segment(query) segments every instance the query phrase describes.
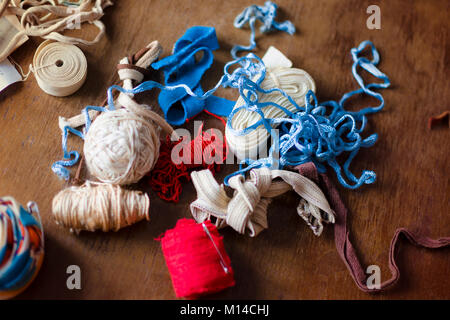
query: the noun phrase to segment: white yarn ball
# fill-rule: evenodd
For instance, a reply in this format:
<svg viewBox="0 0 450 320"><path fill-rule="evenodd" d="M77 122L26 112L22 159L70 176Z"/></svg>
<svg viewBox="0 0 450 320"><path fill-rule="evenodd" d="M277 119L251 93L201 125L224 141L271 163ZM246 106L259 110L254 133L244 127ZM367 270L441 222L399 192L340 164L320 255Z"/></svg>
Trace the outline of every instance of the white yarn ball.
<svg viewBox="0 0 450 320"><path fill-rule="evenodd" d="M316 87L313 78L305 71L297 68L277 67L278 68L268 69L266 76L260 86L265 90L276 88L284 90L300 106L305 106L305 96L309 90L316 91ZM262 124L256 128L256 129L245 135L238 136L233 134L227 125L225 132L228 145L239 160L247 158L256 159L260 157L266 157L268 151L267 142L269 134ZM255 112L249 111L245 109L240 109L231 120L232 128L236 130L242 130L252 125L262 118ZM259 93L259 102L274 102L293 112L296 110L295 106L285 97L280 92L275 92L268 94ZM281 109L270 106L263 109L262 110L266 118L278 118L286 115ZM244 99L240 96L233 108L237 108L244 105Z"/></svg>
<svg viewBox="0 0 450 320"><path fill-rule="evenodd" d="M84 152L87 167L90 173L102 182L123 185L135 183L139 181L143 176L152 170L158 158L160 145L159 134L159 129L156 129L152 122L145 119L125 109L120 109L112 111L106 112L97 117L90 127L85 139Z"/></svg>

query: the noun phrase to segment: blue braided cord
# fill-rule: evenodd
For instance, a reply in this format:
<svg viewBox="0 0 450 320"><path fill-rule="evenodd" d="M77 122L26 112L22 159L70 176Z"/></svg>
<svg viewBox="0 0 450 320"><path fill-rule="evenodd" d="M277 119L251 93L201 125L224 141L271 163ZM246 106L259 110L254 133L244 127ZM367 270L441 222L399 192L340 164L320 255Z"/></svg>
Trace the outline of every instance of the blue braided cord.
<svg viewBox="0 0 450 320"><path fill-rule="evenodd" d="M373 91L372 89L382 89L390 87L390 79L375 66L378 65L380 58L379 54L372 42L365 40L356 48L352 48L351 51L352 58L354 62L352 66L352 74L360 87L361 88L344 94L339 103L343 107L346 101L353 96L365 93L366 94L375 98L381 102L377 107L368 107L355 112L348 112L351 114L360 117L366 114L379 112L384 106L384 99L381 94ZM366 85L361 77L358 73L358 67L368 72L377 78L383 81L382 83L370 83ZM367 48L365 47L370 47L372 56L372 61L364 57L359 57L359 54Z"/></svg>
<svg viewBox="0 0 450 320"><path fill-rule="evenodd" d="M295 26L290 21L286 21L279 23L274 20L277 14L277 10L278 6L270 1L266 1L264 6L251 5L243 10L234 20L234 26L237 28L243 28L248 23L251 29L250 44L249 46L235 45L230 52L234 60L238 58L237 53L240 51L252 51L256 47L255 34L255 22L258 20L264 24L260 27L260 33L266 33L270 31L277 30L283 31L293 35L295 32Z"/></svg>
<svg viewBox="0 0 450 320"><path fill-rule="evenodd" d="M239 170L225 178L225 184L228 185L228 181L232 176L244 173L254 168L263 167L275 167L296 166L310 161L314 162L320 172L326 172L324 164L328 164L336 173L339 182L345 187L352 189L358 188L364 184L375 183L376 175L374 171L364 170L359 178L352 173L349 168L352 161L360 149L373 146L379 136L375 133L363 139L360 134L365 130L367 122L367 114L379 112L384 106L384 99L381 94L372 90L387 88L390 84L389 78L376 67L379 62L379 54L372 42L364 41L358 47L351 50L353 60L352 73L361 89L344 94L339 103L335 101L327 101L319 105L313 92L309 91L305 97L305 108L292 115L288 113L286 117L275 119L265 119L270 124L279 126L279 137L274 137L272 131L266 128L271 135L273 141L279 142L271 146L268 157L256 160L248 159L241 161ZM368 94L381 102L378 106L365 108L358 111L347 111L344 107L346 101L355 94ZM370 73L383 82L365 84L358 72L358 67ZM245 108L249 111L254 111L263 117L259 111L262 106L255 100L251 106L246 100ZM358 56L367 47L371 48L372 60ZM338 162L337 157L345 153L350 153L342 165ZM242 131L248 132L253 130L258 126L252 126ZM230 114L227 125L229 125L233 114Z"/></svg>
<svg viewBox="0 0 450 320"><path fill-rule="evenodd" d="M70 171L66 168L72 166L76 164L79 160L80 156L79 152L75 151L68 151L67 146L67 141L69 133L71 133L79 137L84 140L86 134L69 126L65 126L62 130L62 141L63 159L58 161L54 162L51 167L52 171L59 177L67 181L70 177ZM85 132L87 133L92 122L88 112L91 110L95 110L101 112L109 111L107 108L95 106L88 106L81 111L85 115L86 121L85 128Z"/></svg>

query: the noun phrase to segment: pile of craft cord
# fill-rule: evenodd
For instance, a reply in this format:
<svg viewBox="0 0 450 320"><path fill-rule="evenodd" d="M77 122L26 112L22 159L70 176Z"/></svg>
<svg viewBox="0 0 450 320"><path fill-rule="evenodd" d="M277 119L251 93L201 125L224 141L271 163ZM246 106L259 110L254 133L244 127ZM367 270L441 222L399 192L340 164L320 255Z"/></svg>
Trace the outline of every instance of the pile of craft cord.
<svg viewBox="0 0 450 320"><path fill-rule="evenodd" d="M174 229L167 230L161 238L162 249L167 266L169 270L175 292L177 297L184 297L189 299L193 299L206 294L217 292L235 285L234 275L230 259L225 250L222 237L215 226L209 221L199 224L191 219L179 219Z"/></svg>
<svg viewBox="0 0 450 320"><path fill-rule="evenodd" d="M353 59L352 74L361 88L343 95L339 103L335 101L328 101L318 105L316 95L311 91L305 96L305 108L289 117L269 120L271 122L280 126L279 138L274 139L275 143L269 152L269 157L257 160L247 159L241 163L241 169L234 174L242 173L251 169L263 166L274 168L282 168L286 166L295 166L312 161L316 164L319 172L325 172L326 168L322 163L327 163L335 172L340 183L345 187L355 189L364 184L375 183L376 175L373 171L364 170L359 178L352 173L349 168L353 159L361 148L371 147L376 141L378 137L376 133L364 138L361 135L366 127L368 114L379 112L384 106L384 97L379 93L372 90L386 88L390 85L389 78L376 67L379 62L379 54L372 42L365 41L350 51ZM367 107L357 111L349 111L345 109L345 103L352 97L360 94L365 94L379 100L379 105ZM358 66L383 82L365 84L358 72ZM368 46L371 50L372 60L359 56ZM342 165L337 157L346 155L346 159Z"/></svg>
<svg viewBox="0 0 450 320"><path fill-rule="evenodd" d="M363 139L361 135L367 123L366 115L380 111L384 106L384 99L382 95L373 90L387 88L390 84L389 78L376 67L379 62L379 53L370 41L364 41L358 47L351 50L353 60L352 73L361 88L344 94L339 103L335 101L328 101L318 105L314 93L309 92L305 98L305 107L300 106L284 91L278 88L264 89L260 87L266 76L266 68L262 60L252 53L227 63L224 68L224 74L214 88L201 95L195 94L188 86L181 84L174 86L165 86L153 81L144 82L132 90L127 90L118 86L111 86L108 90L108 103L113 104L112 93L115 89L121 92L134 94L157 88L167 90L176 90L182 87L190 95L199 99L206 99L214 93L220 86L237 88L244 102L242 106L234 109L230 114L227 121L227 129L233 135L246 135L262 125L269 132L274 142L267 158L255 160L245 158L241 163L241 169L225 179L225 185L231 176L243 173L253 168L261 167L282 168L288 165L296 165L312 161L317 164L320 171L325 171L325 167L321 164L325 162L335 170L339 181L343 186L353 189L357 188L364 184L369 184L375 182L376 174L372 171L365 170L358 179L348 168L361 147L371 147L377 139L377 133ZM378 106L364 108L358 111L347 111L344 107L349 98L360 94L366 94L376 99L380 102ZM262 118L253 124L241 130L234 129L230 120L242 109L257 113ZM259 98L260 94L270 94L276 92L285 97L294 107L295 113L271 101L261 102ZM282 109L287 116L283 118L266 118L262 110L269 106ZM366 84L358 73L358 68L365 70L383 82ZM372 61L359 55L367 46L371 49ZM273 136L272 127L281 124L281 132L279 136ZM343 156L344 152L350 152L342 165L336 157ZM232 72L228 71L233 67L237 68ZM311 98L315 105L311 105Z"/></svg>
<svg viewBox="0 0 450 320"><path fill-rule="evenodd" d="M82 0L78 4L66 1L59 5L54 0L37 1L3 0L0 6L0 17L4 14L12 14L19 17L23 30L17 33L7 46L3 52L0 52L0 61L4 60L14 49L23 36L35 36L70 44L78 44L91 45L99 42L99 41L105 33L105 26L100 20L104 14L104 9L114 3L109 0ZM93 40L87 40L79 38L66 36L59 33L65 30L75 27L77 23L81 24L87 22L95 25L100 30ZM29 8L24 9L25 5Z"/></svg>
<svg viewBox="0 0 450 320"><path fill-rule="evenodd" d="M249 105L249 99L254 99L254 89L259 87L259 91L263 93L272 93L277 91L281 93L289 100L293 102L292 98L279 89L267 90L262 90L260 86L266 75L266 69L261 59L252 53L244 57L238 58L226 64L224 68L224 74L214 88L205 93L199 92L189 84L181 83L174 85L163 85L154 81L147 81L132 89L121 88L119 85L111 86L108 90L108 104L113 106L113 91L117 90L122 93L135 94L147 91L156 88L160 89L167 94L171 92L179 92L181 87L187 94L200 100L206 100L212 97L213 93L221 86L239 89L239 94L244 100L246 105ZM255 21L259 20L263 21L265 26L262 30L264 32L275 30L280 30L292 33L296 30L288 20L280 24L274 21L277 7L274 3L267 1L264 7L253 6L244 10L242 17L237 24L241 27L248 21L252 27L252 38L254 39L255 30L254 25ZM212 31L208 28L196 28L196 32L203 31L204 35L198 35L198 37L208 39L207 42L215 42L211 38ZM264 121L264 115L260 110L259 113L263 118L252 126L254 129L263 123L269 127L269 123ZM237 45L233 52L244 50ZM241 108L235 108L233 115L241 110ZM271 106L270 101L261 107ZM247 132L244 130L238 133L242 135ZM158 62L155 67L160 67ZM206 54L211 50L205 50ZM229 70L236 68L233 72ZM174 59L178 59L173 54ZM292 104L298 108L297 104ZM228 119L232 118L231 114ZM229 128L229 121L227 125Z"/></svg>
<svg viewBox="0 0 450 320"><path fill-rule="evenodd" d="M28 211L23 208L13 197L2 197L0 200L0 300L12 298L25 290L34 279L39 271L43 261L44 255L44 235L37 205L33 202L28 203Z"/></svg>

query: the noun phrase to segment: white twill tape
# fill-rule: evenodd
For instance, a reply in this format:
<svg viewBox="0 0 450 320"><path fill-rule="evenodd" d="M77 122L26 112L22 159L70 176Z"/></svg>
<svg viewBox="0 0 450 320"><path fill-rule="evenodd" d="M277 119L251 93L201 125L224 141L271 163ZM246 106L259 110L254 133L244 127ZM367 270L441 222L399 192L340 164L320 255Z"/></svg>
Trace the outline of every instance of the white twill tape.
<svg viewBox="0 0 450 320"><path fill-rule="evenodd" d="M285 91L300 106L304 106L306 93L310 90L316 92L316 87L313 79L306 71L292 67L292 62L277 49L271 46L263 57L263 61L267 69L266 77L260 86L266 90L274 88L279 88ZM262 124L256 129L245 135L234 135L227 126L225 132L228 145L233 154L240 160L247 158L256 159L267 156L268 150L267 145L269 134ZM237 130L242 130L252 125L258 121L260 117L257 113L242 109L235 114L231 121L232 127ZM267 94L260 94L259 99L260 103L269 101L274 102L291 111L295 111L295 107L282 95L278 92ZM266 118L277 118L282 117L286 114L281 110L275 107L265 107L263 112ZM234 108L240 107L245 103L243 98L239 97Z"/></svg>
<svg viewBox="0 0 450 320"><path fill-rule="evenodd" d="M58 97L62 97L70 95L77 91L85 83L87 72L87 61L85 56L81 50L77 46L48 40L42 43L38 48L34 56L32 70L39 86L45 93Z"/></svg>

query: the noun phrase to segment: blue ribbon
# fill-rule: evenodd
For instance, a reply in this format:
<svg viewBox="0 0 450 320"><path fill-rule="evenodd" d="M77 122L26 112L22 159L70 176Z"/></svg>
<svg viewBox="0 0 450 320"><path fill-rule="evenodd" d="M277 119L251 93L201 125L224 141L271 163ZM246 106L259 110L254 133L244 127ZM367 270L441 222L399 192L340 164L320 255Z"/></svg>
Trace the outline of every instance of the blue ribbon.
<svg viewBox="0 0 450 320"><path fill-rule="evenodd" d="M190 88L194 92L196 96L202 96L204 92L201 86L200 82L204 74L211 66L214 58L213 51L218 49L219 47L215 29L211 27L196 26L187 30L185 33L175 44L172 55L152 64L152 67L157 70L162 69L164 72L166 86L171 87L183 84ZM179 88L175 90L166 90L163 88L158 98L158 102L164 113L167 122L173 125L180 125L186 122L186 120L196 115L204 110L208 111L219 116L228 116L234 105L233 101L211 95L206 99L200 100L187 94L186 90ZM198 61L196 61L196 54L201 52L203 53L203 57Z"/></svg>

